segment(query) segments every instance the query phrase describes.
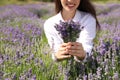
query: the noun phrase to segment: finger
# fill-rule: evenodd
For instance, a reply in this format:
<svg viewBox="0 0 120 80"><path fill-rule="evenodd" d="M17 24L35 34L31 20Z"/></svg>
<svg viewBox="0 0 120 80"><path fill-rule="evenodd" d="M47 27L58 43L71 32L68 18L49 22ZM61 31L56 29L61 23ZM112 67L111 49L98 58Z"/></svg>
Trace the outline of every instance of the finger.
<svg viewBox="0 0 120 80"><path fill-rule="evenodd" d="M79 43L77 42L68 42L68 45L77 45Z"/></svg>
<svg viewBox="0 0 120 80"><path fill-rule="evenodd" d="M69 53L69 51L67 50L63 51L62 50L61 55L68 55Z"/></svg>
<svg viewBox="0 0 120 80"><path fill-rule="evenodd" d="M66 45L68 44L66 43L64 43L60 45L59 50L62 51L66 50L67 49Z"/></svg>
<svg viewBox="0 0 120 80"><path fill-rule="evenodd" d="M59 48L58 53L60 53L60 55L64 55L68 54L69 50L68 52L68 49L64 48Z"/></svg>
<svg viewBox="0 0 120 80"><path fill-rule="evenodd" d="M84 49L80 46L76 46L78 45L74 46L67 46L67 49L72 50L79 50Z"/></svg>
<svg viewBox="0 0 120 80"><path fill-rule="evenodd" d="M78 46L82 46L82 43L77 42L73 43L76 44Z"/></svg>
<svg viewBox="0 0 120 80"><path fill-rule="evenodd" d="M79 54L81 53L74 53L70 52L69 54L73 56L81 56L82 54L83 53Z"/></svg>
<svg viewBox="0 0 120 80"><path fill-rule="evenodd" d="M71 46L82 46L82 43L76 42L68 42L68 44L66 45Z"/></svg>
<svg viewBox="0 0 120 80"><path fill-rule="evenodd" d="M69 55L63 55L61 54L57 56L58 61L59 60L63 60L71 57L71 55L67 54Z"/></svg>
<svg viewBox="0 0 120 80"><path fill-rule="evenodd" d="M70 43L71 45L82 46L82 43L78 42L72 42Z"/></svg>
<svg viewBox="0 0 120 80"><path fill-rule="evenodd" d="M72 45L71 50L81 50L82 49L81 46L73 46Z"/></svg>
<svg viewBox="0 0 120 80"><path fill-rule="evenodd" d="M80 50L72 50L68 53L73 56L78 56L78 57L86 55L85 54L85 52Z"/></svg>
<svg viewBox="0 0 120 80"><path fill-rule="evenodd" d="M64 59L71 58L71 55L63 55L62 58Z"/></svg>
<svg viewBox="0 0 120 80"><path fill-rule="evenodd" d="M63 43L63 45L62 43L60 47L66 47L67 45L67 43Z"/></svg>
<svg viewBox="0 0 120 80"><path fill-rule="evenodd" d="M81 51L79 50L69 50L69 54L72 54L70 55L75 54L80 54Z"/></svg>
<svg viewBox="0 0 120 80"><path fill-rule="evenodd" d="M77 42L68 42L67 47L67 49L72 50L83 50L83 47L81 43Z"/></svg>
<svg viewBox="0 0 120 80"><path fill-rule="evenodd" d="M67 50L67 47L61 47L60 46L59 51L63 51Z"/></svg>
<svg viewBox="0 0 120 80"><path fill-rule="evenodd" d="M84 50L83 49L82 43L76 42L74 43L75 47L78 47L76 49L80 50Z"/></svg>

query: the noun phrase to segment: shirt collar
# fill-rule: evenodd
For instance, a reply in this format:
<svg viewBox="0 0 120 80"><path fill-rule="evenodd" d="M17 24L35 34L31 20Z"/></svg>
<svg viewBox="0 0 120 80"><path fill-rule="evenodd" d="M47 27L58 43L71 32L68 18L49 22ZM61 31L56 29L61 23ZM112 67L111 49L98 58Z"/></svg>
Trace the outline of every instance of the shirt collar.
<svg viewBox="0 0 120 80"><path fill-rule="evenodd" d="M80 11L77 10L73 19L72 20L76 22L79 22L81 17ZM63 20L62 15L60 11L59 14L58 14L61 21L64 21L64 18Z"/></svg>

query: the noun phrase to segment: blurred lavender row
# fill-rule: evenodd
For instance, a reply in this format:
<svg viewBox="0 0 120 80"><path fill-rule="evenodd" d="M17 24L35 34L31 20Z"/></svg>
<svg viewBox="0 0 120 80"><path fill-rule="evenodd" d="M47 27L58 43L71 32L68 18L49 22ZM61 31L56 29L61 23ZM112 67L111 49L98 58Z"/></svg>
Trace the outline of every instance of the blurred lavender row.
<svg viewBox="0 0 120 80"><path fill-rule="evenodd" d="M16 18L33 18L38 19L48 15L49 13L49 16L55 14L50 12L53 12L54 9L46 9L51 6L50 4L46 5L45 3L41 3L39 4L33 4L19 5L12 5L0 6L0 22L5 22L10 20L11 21L15 19Z"/></svg>
<svg viewBox="0 0 120 80"><path fill-rule="evenodd" d="M43 24L46 19L54 14L54 7L53 3L39 3L41 4L36 4L16 5L12 5L0 6L0 80L68 80L67 76L68 76L67 72L61 64L63 63L56 63L52 61L51 56L51 51L47 43L47 39L45 37L43 30ZM95 8L96 6L98 20L100 21L101 26L101 30L97 35L94 46L93 51L93 55L89 57L88 58L88 62L84 63L77 63L76 67L74 68L79 69L76 73L78 74L76 78L76 76L72 79L81 80L119 80L120 78L120 18L119 20L120 14L120 4L114 4L116 3L112 4L95 4Z"/></svg>

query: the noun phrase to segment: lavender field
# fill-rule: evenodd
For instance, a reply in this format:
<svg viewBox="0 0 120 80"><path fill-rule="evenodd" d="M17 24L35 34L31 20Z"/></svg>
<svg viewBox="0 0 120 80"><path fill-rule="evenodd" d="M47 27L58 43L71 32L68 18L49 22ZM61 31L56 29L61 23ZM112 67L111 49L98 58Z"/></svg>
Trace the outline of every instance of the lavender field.
<svg viewBox="0 0 120 80"><path fill-rule="evenodd" d="M54 15L54 4L50 3L46 5L46 3L39 3L41 4L36 4L16 5L12 5L0 6L0 80L68 80L68 76L67 72L62 65L62 62L57 62L59 63L54 62L51 58L51 53L52 53L47 43L47 40L44 34L43 29L43 25L45 20L49 17L53 15ZM112 4L95 4L98 19L100 22L101 27L101 31L98 32L95 40L93 41L95 42L94 47L92 53L94 54L88 58L88 62L82 63L84 62L78 63L77 68L80 69L76 72L80 74L72 80L76 79L77 80L120 80L120 4L114 3L115 4L110 3Z"/></svg>

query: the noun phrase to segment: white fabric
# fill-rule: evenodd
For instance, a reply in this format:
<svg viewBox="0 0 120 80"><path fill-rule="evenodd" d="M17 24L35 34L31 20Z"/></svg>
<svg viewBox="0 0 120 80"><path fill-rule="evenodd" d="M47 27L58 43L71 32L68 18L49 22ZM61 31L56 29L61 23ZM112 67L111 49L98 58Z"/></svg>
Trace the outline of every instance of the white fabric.
<svg viewBox="0 0 120 80"><path fill-rule="evenodd" d="M96 21L94 17L88 13L87 13L80 11L77 10L75 15L73 19L73 21L79 22L83 27L84 25L84 28L81 32L78 39L77 38L76 42L82 43L84 50L90 54L88 55L91 55L91 51L93 46L93 39L95 38L96 32ZM46 36L48 40L48 42L51 48L53 48L54 52L57 52L60 46L61 43L62 45L63 41L62 39L56 30L54 26L56 25L54 24L59 24L60 20L64 21L62 17L61 12L56 15L52 17L45 21L44 25L44 29ZM53 53L52 56L53 60L57 60L56 59L54 56L55 53ZM85 60L87 56L87 54L85 58L83 61L85 61ZM76 60L78 61L76 57L75 60Z"/></svg>

